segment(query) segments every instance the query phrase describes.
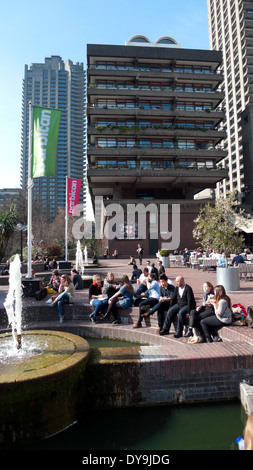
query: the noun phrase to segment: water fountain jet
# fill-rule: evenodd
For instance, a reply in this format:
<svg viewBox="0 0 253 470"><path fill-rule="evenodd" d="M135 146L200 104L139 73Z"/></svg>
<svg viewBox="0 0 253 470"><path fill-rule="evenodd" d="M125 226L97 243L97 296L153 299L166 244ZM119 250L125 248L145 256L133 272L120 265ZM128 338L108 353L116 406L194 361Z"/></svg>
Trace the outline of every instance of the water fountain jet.
<svg viewBox="0 0 253 470"><path fill-rule="evenodd" d="M21 324L22 310L22 296L21 273L21 264L20 259L17 254L14 259L10 264L9 277L9 289L4 305L8 318L9 323L12 327L12 334L13 340L17 348L20 349L22 344Z"/></svg>
<svg viewBox="0 0 253 470"><path fill-rule="evenodd" d="M79 267L81 271L81 275L83 275L84 271L83 253L82 253L80 240L79 239L77 243L76 258L76 269L77 271Z"/></svg>
<svg viewBox="0 0 253 470"><path fill-rule="evenodd" d="M27 331L21 331L22 315L22 292L20 262L18 254L10 265L9 290L4 305L8 318L8 326L12 325L12 332L0 333L0 446L10 446L16 443L22 443L42 439L62 430L74 423L79 418L81 403L85 402L86 390L83 382L86 366L90 358L91 348L85 339L67 332L39 330Z"/></svg>

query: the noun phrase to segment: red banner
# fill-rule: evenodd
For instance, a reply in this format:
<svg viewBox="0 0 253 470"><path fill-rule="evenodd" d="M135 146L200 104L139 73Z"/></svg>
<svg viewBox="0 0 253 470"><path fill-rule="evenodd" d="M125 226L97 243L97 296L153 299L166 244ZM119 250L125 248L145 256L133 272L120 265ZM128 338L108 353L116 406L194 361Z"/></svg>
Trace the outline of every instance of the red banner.
<svg viewBox="0 0 253 470"><path fill-rule="evenodd" d="M67 213L73 215L78 215L78 208L80 192L81 184L81 180L68 178L68 182L67 203Z"/></svg>

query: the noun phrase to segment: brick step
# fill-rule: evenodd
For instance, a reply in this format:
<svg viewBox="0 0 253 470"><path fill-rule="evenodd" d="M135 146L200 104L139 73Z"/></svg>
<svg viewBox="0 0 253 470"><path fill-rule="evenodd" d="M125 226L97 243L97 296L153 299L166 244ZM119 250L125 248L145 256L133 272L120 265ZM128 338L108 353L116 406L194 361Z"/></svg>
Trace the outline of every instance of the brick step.
<svg viewBox="0 0 253 470"><path fill-rule="evenodd" d="M33 322L46 321L52 321L57 318L57 306L49 307L51 306L41 302L34 302L34 304L29 306L24 306L22 310L22 323L25 324ZM90 321L89 315L95 310L88 304L74 303L76 304L65 304L63 307L64 314L66 321L78 321L76 320ZM139 307L133 307L119 311L119 316L123 324L132 324L137 321L139 313ZM2 329L8 325L8 318L5 309L0 309L0 325ZM143 324L157 326L157 317L156 313L147 319L144 319ZM111 320L113 320L113 316L111 314Z"/></svg>

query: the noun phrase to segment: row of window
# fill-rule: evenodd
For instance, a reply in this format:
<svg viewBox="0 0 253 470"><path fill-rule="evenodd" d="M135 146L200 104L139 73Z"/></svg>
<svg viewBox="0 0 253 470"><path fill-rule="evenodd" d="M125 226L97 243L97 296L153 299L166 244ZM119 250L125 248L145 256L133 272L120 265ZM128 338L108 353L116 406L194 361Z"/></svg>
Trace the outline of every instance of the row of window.
<svg viewBox="0 0 253 470"><path fill-rule="evenodd" d="M146 120L142 120L138 122L128 120L122 121L124 120L104 119L98 119L97 122L96 127L101 128L105 127L109 128L118 127L130 127L151 128L155 129L163 127L166 128L178 128L191 129L195 128L212 129L214 123L206 121L184 121L180 120L174 125L172 121L162 120L158 121ZM90 127L95 127L95 125L90 125Z"/></svg>
<svg viewBox="0 0 253 470"><path fill-rule="evenodd" d="M215 142L209 141L181 140L177 140L177 142L168 139L164 140L154 139L142 139L138 141L132 138L119 139L115 138L97 138L97 144L90 144L88 148L95 148L95 146L98 148L130 148L134 147L143 148L153 148L192 149L199 149L212 150L215 148L214 143Z"/></svg>
<svg viewBox="0 0 253 470"><path fill-rule="evenodd" d="M156 101L144 101L140 100L138 104L133 100L102 99L98 99L96 104L94 103L91 107L96 107L104 109L110 108L108 109L117 108L117 109L124 108L130 109L137 108L147 110L153 110L157 109L162 110L191 110L200 111L208 109L211 110L212 108L212 103L208 102L203 102L199 103L195 102L179 101L175 104L172 104L172 102Z"/></svg>
<svg viewBox="0 0 253 470"><path fill-rule="evenodd" d="M216 168L216 167L213 161L184 160L180 160L176 161L172 160L140 160L138 163L134 160L123 160L103 159L99 159L96 164L88 166L90 169L95 168L104 168L108 169L112 168L117 169L125 168L132 169L138 168L143 169L168 169L183 168L202 169L200 168L212 169Z"/></svg>
<svg viewBox="0 0 253 470"><path fill-rule="evenodd" d="M130 70L164 72L187 73L203 74L207 74L214 73L210 66L183 65L169 66L164 65L160 64L142 64L136 65L129 63L118 62L110 61L112 62L101 61L97 61L97 63L89 67L92 68L110 70Z"/></svg>
<svg viewBox="0 0 253 470"><path fill-rule="evenodd" d="M206 85L206 84L195 86L192 84L182 84L174 86L170 85L158 84L152 83L142 83L137 86L131 82L118 83L112 82L99 82L99 80L96 84L92 84L89 86L90 88L105 89L132 89L145 90L168 91L174 91L197 92L215 92L210 85Z"/></svg>

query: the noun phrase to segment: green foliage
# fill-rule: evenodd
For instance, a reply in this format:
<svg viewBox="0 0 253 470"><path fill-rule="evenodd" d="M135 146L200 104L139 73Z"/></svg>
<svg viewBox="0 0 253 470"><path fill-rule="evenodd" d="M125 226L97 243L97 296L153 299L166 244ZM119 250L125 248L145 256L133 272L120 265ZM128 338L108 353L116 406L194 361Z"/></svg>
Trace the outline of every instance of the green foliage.
<svg viewBox="0 0 253 470"><path fill-rule="evenodd" d="M168 257L170 254L169 250L165 249L161 249L160 252L160 256L163 257Z"/></svg>
<svg viewBox="0 0 253 470"><path fill-rule="evenodd" d="M13 203L10 207L10 209L0 214L0 262L4 261L6 251L8 244L9 241L15 230L15 229L17 222L17 214L14 208Z"/></svg>
<svg viewBox="0 0 253 470"><path fill-rule="evenodd" d="M239 203L235 198L235 194L231 193L226 199L220 198L215 201L214 206L209 203L202 207L197 218L194 220L195 226L193 233L194 238L201 243L202 248L206 251L209 251L214 249L220 252L231 253L235 253L239 250L241 250L245 242L244 238L239 229L238 226L240 222L246 223L247 219L244 213L244 211L239 209Z"/></svg>
<svg viewBox="0 0 253 470"><path fill-rule="evenodd" d="M41 246L41 249L44 255L48 256L50 258L57 258L61 256L61 253L62 249L60 245L55 243L53 244L45 245Z"/></svg>

